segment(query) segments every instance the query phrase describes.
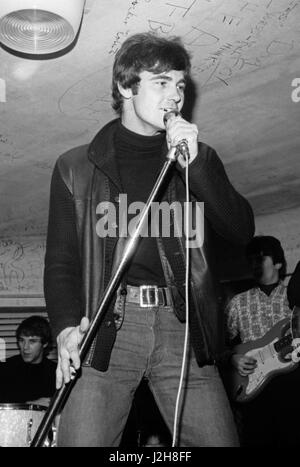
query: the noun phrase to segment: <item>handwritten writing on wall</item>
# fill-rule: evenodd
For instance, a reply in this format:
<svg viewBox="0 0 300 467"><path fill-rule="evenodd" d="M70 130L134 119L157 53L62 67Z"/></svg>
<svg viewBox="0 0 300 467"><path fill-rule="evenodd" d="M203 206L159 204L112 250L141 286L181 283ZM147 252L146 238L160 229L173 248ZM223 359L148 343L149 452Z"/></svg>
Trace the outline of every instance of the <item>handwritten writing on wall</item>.
<svg viewBox="0 0 300 467"><path fill-rule="evenodd" d="M181 36L186 46L197 52L192 59L196 64L196 72L204 75L204 79L200 78L203 85L214 80L219 80L226 83L225 79L230 77L239 72L244 68L259 67L273 54L271 47L275 54L284 54L286 47L293 48L295 44L292 40L277 40L275 45L273 35L284 31L287 22L299 6L299 0L262 0L258 2L243 0L176 0L172 1L148 0L136 0L130 2L122 22L122 27L116 32L108 54L115 54L123 41L130 33L136 30L138 23L145 24L150 31L166 36L175 34ZM287 25L285 34L289 32Z"/></svg>
<svg viewBox="0 0 300 467"><path fill-rule="evenodd" d="M92 124L102 123L104 114L111 112L111 87L110 83L112 62L118 50L126 38L132 34L143 31L149 31L166 37L179 35L192 56L193 74L198 85L202 88L212 83L218 83L224 86L230 86L234 77L240 74L254 72L289 54L295 53L300 44L295 35L296 28L290 28L295 20L295 13L300 11L300 0L206 0L126 0L116 12L113 6L107 7L111 14L111 37L108 41L98 68L91 73L83 75L64 91L58 101L59 112L70 115L74 118L88 121ZM110 21L109 15L106 20Z"/></svg>
<svg viewBox="0 0 300 467"><path fill-rule="evenodd" d="M19 294L43 294L43 272L45 248L45 239L37 237L26 237L22 239L18 238L14 239L0 239L0 296Z"/></svg>

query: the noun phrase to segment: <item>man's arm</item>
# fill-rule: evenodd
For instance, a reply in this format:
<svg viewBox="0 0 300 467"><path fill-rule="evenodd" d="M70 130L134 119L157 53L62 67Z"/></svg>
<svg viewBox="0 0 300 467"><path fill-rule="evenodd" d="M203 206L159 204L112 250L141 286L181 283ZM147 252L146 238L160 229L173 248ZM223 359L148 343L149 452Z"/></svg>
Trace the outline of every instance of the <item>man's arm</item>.
<svg viewBox="0 0 300 467"><path fill-rule="evenodd" d="M70 363L76 369L80 368L79 346L89 325L88 319L84 317L81 320L81 276L78 241L76 228L74 203L72 195L64 183L56 165L53 174L51 184L49 218L45 261L44 284L44 290L47 310L54 335L57 339L58 361L56 372L56 386L58 390L64 383L70 382L71 370Z"/></svg>
<svg viewBox="0 0 300 467"><path fill-rule="evenodd" d="M251 207L247 200L240 194L235 189L230 182L224 168L223 164L215 151L204 143L199 143L199 149L198 154L190 164L189 169L190 190L198 201L204 202L204 213L215 231L230 242L244 245L248 243L254 234L255 229L253 212ZM184 179L184 169L180 167L179 169Z"/></svg>
<svg viewBox="0 0 300 467"><path fill-rule="evenodd" d="M227 341L231 342L238 337L239 333L238 314L238 306L235 297L233 297L227 306L226 311L226 316L227 320L226 327ZM252 357L237 353L232 349L232 354L230 357L230 364L238 371L241 376L247 376L252 373L255 369L256 365L256 360Z"/></svg>
<svg viewBox="0 0 300 467"><path fill-rule="evenodd" d="M52 328L55 338L65 327L75 326L79 324L81 315L81 279L78 240L76 231L74 203L72 195L64 183L61 176L57 164L54 169L51 184L49 214L44 275L44 290L46 305Z"/></svg>

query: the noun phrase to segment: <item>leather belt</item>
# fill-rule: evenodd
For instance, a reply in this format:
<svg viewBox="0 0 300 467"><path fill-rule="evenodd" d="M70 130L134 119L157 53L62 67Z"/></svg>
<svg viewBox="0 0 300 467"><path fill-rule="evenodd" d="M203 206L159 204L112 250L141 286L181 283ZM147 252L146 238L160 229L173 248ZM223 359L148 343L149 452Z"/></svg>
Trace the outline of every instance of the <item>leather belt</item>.
<svg viewBox="0 0 300 467"><path fill-rule="evenodd" d="M135 286L127 285L127 289L126 300L129 303L135 303L144 308L148 307L161 306L171 306L172 304L169 289L164 287L159 287L155 285L147 285Z"/></svg>

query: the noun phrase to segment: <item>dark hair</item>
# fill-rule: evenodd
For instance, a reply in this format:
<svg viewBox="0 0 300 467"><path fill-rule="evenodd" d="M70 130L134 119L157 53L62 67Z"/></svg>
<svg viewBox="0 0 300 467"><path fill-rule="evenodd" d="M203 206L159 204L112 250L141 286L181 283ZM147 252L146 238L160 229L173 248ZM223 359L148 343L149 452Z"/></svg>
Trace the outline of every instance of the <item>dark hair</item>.
<svg viewBox="0 0 300 467"><path fill-rule="evenodd" d="M30 336L36 336L40 337L43 345L47 344L48 349L50 347L52 339L51 330L48 320L41 316L37 316L35 315L28 318L21 322L16 331L16 337L18 341L21 335Z"/></svg>
<svg viewBox="0 0 300 467"><path fill-rule="evenodd" d="M272 236L255 236L246 247L246 256L249 261L251 258L259 256L269 256L273 259L273 264L281 263L282 265L279 271L279 277L284 278L286 274L286 261L283 249L279 240Z"/></svg>
<svg viewBox="0 0 300 467"><path fill-rule="evenodd" d="M118 88L118 83L124 88L132 88L134 93L137 93L137 86L140 80L139 74L143 71L147 71L159 74L159 73L174 70L182 70L188 78L191 66L189 54L184 47L179 37L166 38L160 37L152 33L138 33L126 39L116 54L113 68L112 85L112 95L113 101L112 106L115 111L121 115L123 100Z"/></svg>

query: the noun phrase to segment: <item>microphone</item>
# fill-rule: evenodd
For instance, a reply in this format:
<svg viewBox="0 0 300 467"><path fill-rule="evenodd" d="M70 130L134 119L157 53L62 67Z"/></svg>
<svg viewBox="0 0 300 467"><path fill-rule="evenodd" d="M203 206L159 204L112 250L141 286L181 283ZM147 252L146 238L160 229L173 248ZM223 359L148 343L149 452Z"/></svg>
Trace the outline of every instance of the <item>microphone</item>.
<svg viewBox="0 0 300 467"><path fill-rule="evenodd" d="M186 161L189 160L190 156L188 145L186 139L182 139L176 146L176 150L183 156ZM177 109L173 109L169 111L168 111L164 114L163 121L165 126L166 126L168 121L173 118L176 118L177 116L181 116L181 114Z"/></svg>

